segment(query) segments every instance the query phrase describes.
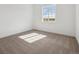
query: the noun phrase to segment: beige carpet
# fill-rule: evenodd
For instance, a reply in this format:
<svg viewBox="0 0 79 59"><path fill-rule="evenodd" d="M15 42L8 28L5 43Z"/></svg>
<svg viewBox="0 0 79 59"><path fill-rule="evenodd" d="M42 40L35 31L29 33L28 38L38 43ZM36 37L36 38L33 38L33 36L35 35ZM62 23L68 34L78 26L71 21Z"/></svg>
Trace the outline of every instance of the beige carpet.
<svg viewBox="0 0 79 59"><path fill-rule="evenodd" d="M68 36L58 34L46 32L44 31L35 30L31 30L29 31L28 31L17 34L4 38L0 39L0 53L5 54L72 54L79 53L79 49L77 41L75 38ZM30 33L35 33L45 35L47 36L41 39L37 40L36 40L32 43L31 44L27 42L23 39L22 39L18 37L23 35L28 36L26 34L30 35Z"/></svg>

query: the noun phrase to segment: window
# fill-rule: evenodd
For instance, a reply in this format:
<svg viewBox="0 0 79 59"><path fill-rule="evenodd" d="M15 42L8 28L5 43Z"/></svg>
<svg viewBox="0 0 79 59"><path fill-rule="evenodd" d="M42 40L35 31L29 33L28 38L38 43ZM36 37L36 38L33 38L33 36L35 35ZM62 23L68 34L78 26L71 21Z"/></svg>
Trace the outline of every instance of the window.
<svg viewBox="0 0 79 59"><path fill-rule="evenodd" d="M42 12L43 21L55 21L56 9L56 5L54 4L47 4L42 6L44 7L41 9L43 9Z"/></svg>

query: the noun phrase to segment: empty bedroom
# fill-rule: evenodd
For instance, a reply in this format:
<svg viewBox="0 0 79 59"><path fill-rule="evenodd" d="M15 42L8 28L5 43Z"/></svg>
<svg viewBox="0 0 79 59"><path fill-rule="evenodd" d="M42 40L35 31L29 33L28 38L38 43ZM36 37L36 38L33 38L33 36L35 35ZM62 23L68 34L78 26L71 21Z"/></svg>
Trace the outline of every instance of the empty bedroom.
<svg viewBox="0 0 79 59"><path fill-rule="evenodd" d="M0 54L78 54L79 52L79 5L77 4L0 4Z"/></svg>

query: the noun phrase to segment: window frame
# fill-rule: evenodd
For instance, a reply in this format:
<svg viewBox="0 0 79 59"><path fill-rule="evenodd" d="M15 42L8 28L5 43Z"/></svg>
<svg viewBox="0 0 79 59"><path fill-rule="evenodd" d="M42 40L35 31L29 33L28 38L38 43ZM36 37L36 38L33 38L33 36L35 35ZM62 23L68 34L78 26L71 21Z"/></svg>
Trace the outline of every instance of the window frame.
<svg viewBox="0 0 79 59"><path fill-rule="evenodd" d="M48 20L46 21L47 20L43 20L45 19L43 13L44 9L43 9L45 6L43 4L42 9L42 22L46 22L55 21L56 17L56 4L47 4L50 5L55 5L55 14L54 18L51 19L49 15L49 13L47 17Z"/></svg>

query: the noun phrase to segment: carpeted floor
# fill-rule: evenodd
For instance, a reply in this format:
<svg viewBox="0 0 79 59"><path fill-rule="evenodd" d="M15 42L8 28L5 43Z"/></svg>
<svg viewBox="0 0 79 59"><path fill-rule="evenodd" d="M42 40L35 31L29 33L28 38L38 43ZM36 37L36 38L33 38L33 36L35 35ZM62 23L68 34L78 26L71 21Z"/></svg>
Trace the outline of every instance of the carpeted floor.
<svg viewBox="0 0 79 59"><path fill-rule="evenodd" d="M46 32L37 30L29 30L31 31L27 31L22 33L17 34L7 37L0 39L0 53L3 54L74 54L79 53L79 49L78 44L75 38L63 35L61 35L53 33ZM25 34L34 33L32 32L39 33L45 35L46 35L46 37L40 40L38 40L32 43L28 43L28 42L22 39L18 38L18 36L25 35Z"/></svg>

